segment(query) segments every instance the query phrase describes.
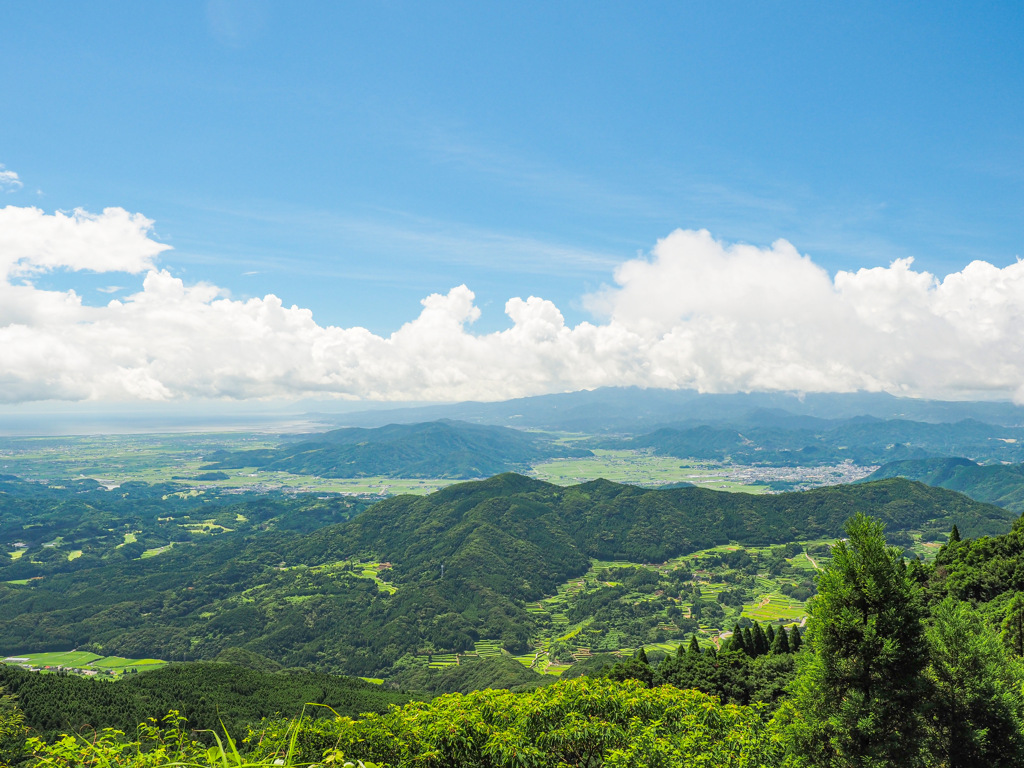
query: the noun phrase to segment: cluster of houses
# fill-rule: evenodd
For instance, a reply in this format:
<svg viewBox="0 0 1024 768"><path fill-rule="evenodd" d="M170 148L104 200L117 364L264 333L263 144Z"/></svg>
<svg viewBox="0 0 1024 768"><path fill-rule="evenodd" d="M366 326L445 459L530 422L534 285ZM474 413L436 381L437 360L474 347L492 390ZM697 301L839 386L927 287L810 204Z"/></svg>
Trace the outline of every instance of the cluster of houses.
<svg viewBox="0 0 1024 768"><path fill-rule="evenodd" d="M39 665L32 662L28 657L8 657L3 659L3 663L16 665L33 672L43 672L72 674L89 677L101 676L115 676L115 671L111 669L99 669L84 667L77 667L69 665Z"/></svg>

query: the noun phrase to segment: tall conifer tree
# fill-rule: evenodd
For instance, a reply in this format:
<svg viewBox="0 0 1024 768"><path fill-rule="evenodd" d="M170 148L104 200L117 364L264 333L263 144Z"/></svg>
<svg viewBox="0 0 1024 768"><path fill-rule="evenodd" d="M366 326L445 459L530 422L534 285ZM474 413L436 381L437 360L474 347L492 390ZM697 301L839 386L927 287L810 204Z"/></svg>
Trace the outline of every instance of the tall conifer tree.
<svg viewBox="0 0 1024 768"><path fill-rule="evenodd" d="M819 576L817 597L812 601L807 641L812 654L794 686L793 700L781 719L789 722L792 748L812 765L833 767L912 768L923 764L923 704L927 688L924 672L928 657L917 587L908 577L900 550L886 546L880 521L858 514L846 523L847 540L836 542L832 561Z"/></svg>
<svg viewBox="0 0 1024 768"><path fill-rule="evenodd" d="M759 623L755 623L752 630L753 650L753 656L761 656L768 652L770 647L765 632Z"/></svg>
<svg viewBox="0 0 1024 768"><path fill-rule="evenodd" d="M790 647L787 634L785 628L780 628L774 639L771 649L771 653L778 655L790 653Z"/></svg>

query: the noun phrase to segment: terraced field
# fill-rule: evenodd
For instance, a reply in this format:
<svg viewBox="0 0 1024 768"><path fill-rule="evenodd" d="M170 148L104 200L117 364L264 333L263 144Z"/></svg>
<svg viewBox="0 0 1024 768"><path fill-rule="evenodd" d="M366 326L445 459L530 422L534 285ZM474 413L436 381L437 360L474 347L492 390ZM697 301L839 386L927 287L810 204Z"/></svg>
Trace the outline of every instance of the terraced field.
<svg viewBox="0 0 1024 768"><path fill-rule="evenodd" d="M600 651L627 657L640 646L670 654L695 634L704 641L716 643L728 636L734 623L748 621L785 625L802 623L807 615L806 601L784 593L810 583L824 556L811 557L804 551L792 552L790 557L780 558L780 548L722 545L658 564L594 560L585 576L561 584L555 594L524 607L544 629L534 640L532 652L514 657L522 664L548 674L560 674L574 662ZM630 634L625 626L601 622L600 647L593 645L596 634L590 631L594 615L572 623L574 601L611 588L622 588L614 603L622 613L645 612L640 606L647 606L649 633L665 639L643 639L639 642L629 642ZM721 615L693 619L696 601L721 607ZM646 571L651 586L645 589L626 588L626 582ZM665 588L674 589L669 581L682 571L690 577L678 584L679 596L667 594ZM725 565L729 556L750 563L742 573ZM731 601L740 587L745 599L738 605L719 603L720 595ZM760 565L770 563L777 573L773 575ZM810 547L824 542L809 542Z"/></svg>

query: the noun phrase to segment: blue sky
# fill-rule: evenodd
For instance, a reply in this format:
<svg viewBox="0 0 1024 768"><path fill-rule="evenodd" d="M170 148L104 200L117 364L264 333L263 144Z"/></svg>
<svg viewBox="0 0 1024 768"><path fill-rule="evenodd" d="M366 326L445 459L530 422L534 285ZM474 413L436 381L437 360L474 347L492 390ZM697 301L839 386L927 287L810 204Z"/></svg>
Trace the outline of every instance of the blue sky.
<svg viewBox="0 0 1024 768"><path fill-rule="evenodd" d="M831 275L914 257L913 269L943 277L978 259L1004 269L1024 250L1024 7L1019 3L609 3L217 2L12 5L5 7L0 162L18 177L0 196L0 205L57 210L122 208L153 220L151 239L170 246L154 263L188 284L207 280L237 300L273 293L287 306L308 307L319 326L364 327L382 338L418 316L423 298L465 284L475 293L477 334L508 328L505 301L535 295L555 304L569 326L603 320L590 296L615 283L615 267L648 253L675 229L706 230L725 244L748 243L766 249L781 237ZM31 282L39 290L75 292L96 307L141 289L141 275L73 267L36 270Z"/></svg>

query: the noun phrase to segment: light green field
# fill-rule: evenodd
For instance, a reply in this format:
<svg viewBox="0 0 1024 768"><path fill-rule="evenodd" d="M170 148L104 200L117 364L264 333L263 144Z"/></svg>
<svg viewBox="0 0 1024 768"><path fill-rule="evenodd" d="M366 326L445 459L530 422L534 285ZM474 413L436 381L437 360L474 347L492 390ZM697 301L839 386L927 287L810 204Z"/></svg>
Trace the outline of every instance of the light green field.
<svg viewBox="0 0 1024 768"><path fill-rule="evenodd" d="M610 481L645 486L656 486L684 482L716 490L762 493L769 489L763 485L750 485L731 477L729 469L710 463L655 455L646 452L633 450L611 450L595 449L593 457L573 459L556 459L535 465L531 474L545 481L561 485L570 485L602 478Z"/></svg>
<svg viewBox="0 0 1024 768"><path fill-rule="evenodd" d="M381 476L347 479L335 479L248 468L221 470L228 478L210 481L195 480L209 462L205 457L217 450L237 451L278 447L281 441L278 434L255 432L223 432L131 435L107 435L29 438L15 437L0 438L0 449L7 472L32 480L52 481L58 478L92 478L111 488L133 480L149 483L178 482L192 487L183 493L194 494L210 488L268 491L320 492L365 495L427 494L458 481L436 478L394 478ZM593 458L546 461L532 468L529 474L564 486L601 477L617 482L653 486L684 481L719 490L764 492L765 486L739 476L736 467L722 467L713 463L656 456L642 450L596 450ZM564 435L561 441L570 443L588 438L584 435Z"/></svg>
<svg viewBox="0 0 1024 768"><path fill-rule="evenodd" d="M25 659L34 666L85 666L96 660L102 659L100 655L92 653L71 651L73 652L54 652L27 654L13 654L11 658Z"/></svg>
<svg viewBox="0 0 1024 768"><path fill-rule="evenodd" d="M109 671L120 674L129 669L144 671L154 669L166 665L166 661L155 659L134 659L112 656L103 656L93 653L81 651L69 652L21 653L4 658L4 662L16 664L26 663L36 668L64 666L88 670Z"/></svg>
<svg viewBox="0 0 1024 768"><path fill-rule="evenodd" d="M141 667L154 668L166 665L166 661L154 659L131 659L113 656L107 656L88 663L90 667L101 669L123 670L130 667Z"/></svg>
<svg viewBox="0 0 1024 768"><path fill-rule="evenodd" d="M163 553L169 550L173 545L173 541L172 543L159 547L151 548L144 551L140 557L142 559L153 557Z"/></svg>

